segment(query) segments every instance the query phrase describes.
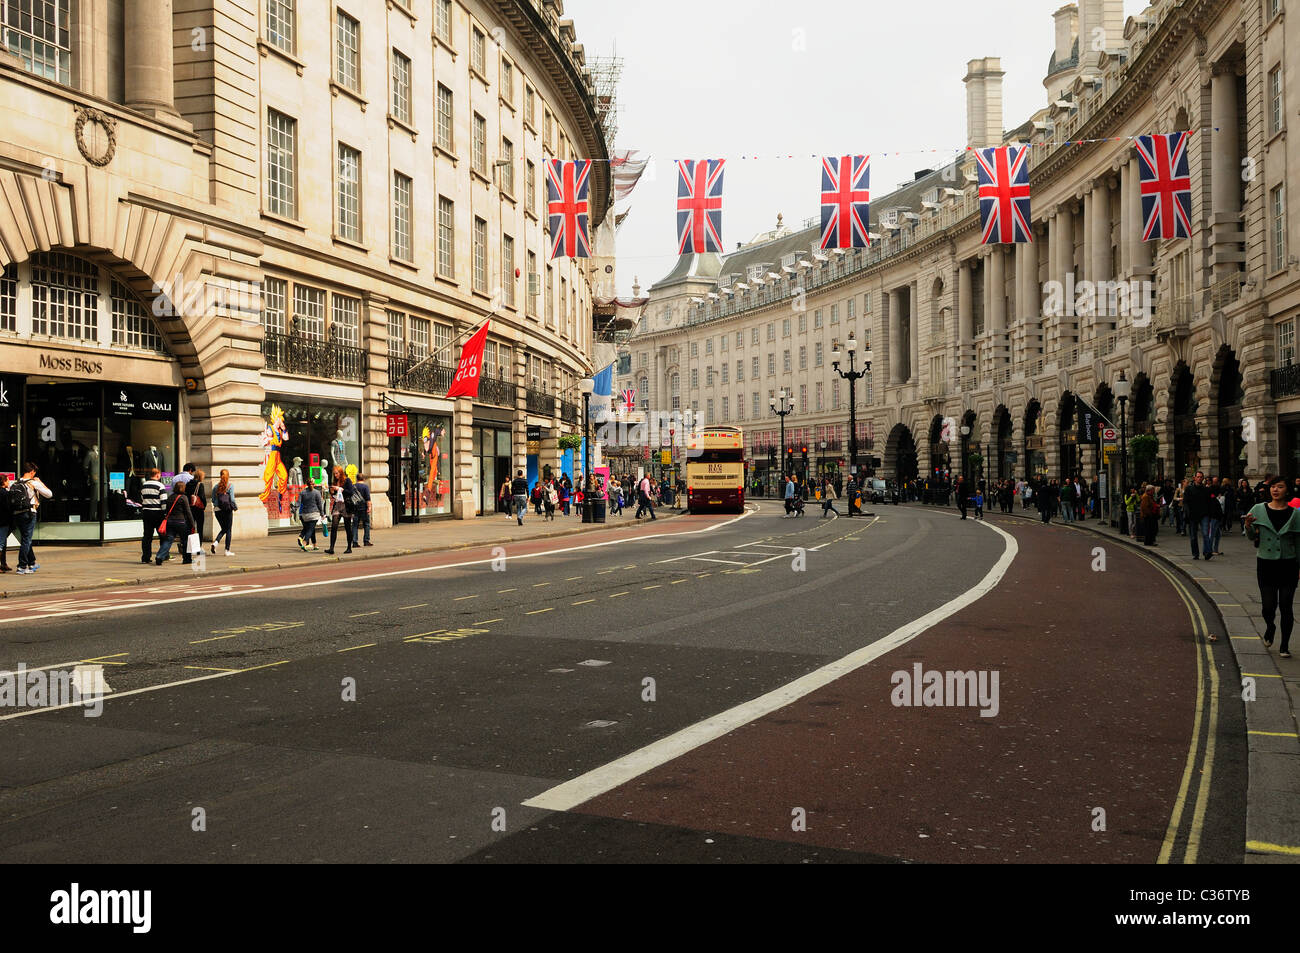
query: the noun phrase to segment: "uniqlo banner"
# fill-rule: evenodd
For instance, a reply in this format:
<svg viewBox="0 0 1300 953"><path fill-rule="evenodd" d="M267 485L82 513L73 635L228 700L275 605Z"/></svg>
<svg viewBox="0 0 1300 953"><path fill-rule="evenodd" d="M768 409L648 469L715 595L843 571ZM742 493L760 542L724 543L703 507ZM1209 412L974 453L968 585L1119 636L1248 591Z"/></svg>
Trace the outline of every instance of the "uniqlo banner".
<svg viewBox="0 0 1300 953"><path fill-rule="evenodd" d="M465 343L453 381L446 395L447 398L463 396L473 398L477 397L481 375L483 355L487 333L490 325L490 319Z"/></svg>
<svg viewBox="0 0 1300 953"><path fill-rule="evenodd" d="M408 417L404 414L386 414L386 432L388 437L404 437L408 436Z"/></svg>

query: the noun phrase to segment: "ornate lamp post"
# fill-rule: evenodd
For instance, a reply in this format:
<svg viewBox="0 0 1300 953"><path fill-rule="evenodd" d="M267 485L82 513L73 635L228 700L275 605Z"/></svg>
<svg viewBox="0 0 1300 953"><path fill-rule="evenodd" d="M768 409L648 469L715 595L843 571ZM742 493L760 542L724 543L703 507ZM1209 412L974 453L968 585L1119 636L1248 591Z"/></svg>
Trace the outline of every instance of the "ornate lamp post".
<svg viewBox="0 0 1300 953"><path fill-rule="evenodd" d="M964 492L969 492L969 473L968 450L968 441L971 431L971 427L967 424L963 424L960 429L963 488Z"/></svg>
<svg viewBox="0 0 1300 953"><path fill-rule="evenodd" d="M794 412L796 403L793 397L788 395L785 389L780 389L776 397L769 398L769 404L772 411L780 417L780 444L779 451L782 463L782 476L785 477L785 452L784 423L785 417Z"/></svg>
<svg viewBox="0 0 1300 953"><path fill-rule="evenodd" d="M832 367L841 378L849 381L849 402L850 432L849 439L850 473L858 477L857 464L856 400L855 393L855 385L858 380L869 375L872 361L872 353L869 343L863 348L863 370L854 370L854 362L857 344L851 334L844 345L848 355L849 371L840 370L842 356L838 346L831 353Z"/></svg>
<svg viewBox="0 0 1300 953"><path fill-rule="evenodd" d="M590 397L594 389L594 381L588 377L579 381L578 386L583 398L583 424L584 440L583 479L582 483L583 491L583 506L581 519L583 523L590 523L594 521L594 503L591 492L589 405Z"/></svg>
<svg viewBox="0 0 1300 953"><path fill-rule="evenodd" d="M1125 501L1127 489L1127 446L1126 423L1126 404L1131 392L1131 383L1127 379L1122 369L1119 378L1112 389L1112 393L1120 401L1121 445L1121 462L1119 483L1120 515L1120 526L1121 532L1127 534L1129 530L1126 505Z"/></svg>

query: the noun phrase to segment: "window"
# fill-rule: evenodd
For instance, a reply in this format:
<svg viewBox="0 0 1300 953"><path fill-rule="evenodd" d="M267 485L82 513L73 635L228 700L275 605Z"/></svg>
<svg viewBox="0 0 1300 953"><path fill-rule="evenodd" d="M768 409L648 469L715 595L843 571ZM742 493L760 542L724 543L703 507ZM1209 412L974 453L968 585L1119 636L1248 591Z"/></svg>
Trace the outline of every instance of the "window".
<svg viewBox="0 0 1300 953"><path fill-rule="evenodd" d="M751 359L751 377L756 380L760 377L760 358L756 356Z"/></svg>
<svg viewBox="0 0 1300 953"><path fill-rule="evenodd" d="M527 269L525 277L526 284L526 303L527 313L535 317L537 313L537 299L539 295L534 289L538 273L536 252L528 251L526 255Z"/></svg>
<svg viewBox="0 0 1300 953"><path fill-rule="evenodd" d="M785 349L783 352L783 372L790 372L792 369L792 358L790 349Z"/></svg>
<svg viewBox="0 0 1300 953"><path fill-rule="evenodd" d="M5 0L0 6L0 24L3 28L3 45L22 61L23 67L33 74L64 84L70 83L71 54L69 20L70 0Z"/></svg>
<svg viewBox="0 0 1300 953"><path fill-rule="evenodd" d="M514 74L513 65L503 57L501 59L500 77L501 89L500 94L507 104L513 104L514 100Z"/></svg>
<svg viewBox="0 0 1300 953"><path fill-rule="evenodd" d="M438 38L448 45L451 46L451 32L452 0L435 0L434 6L435 24L435 32Z"/></svg>
<svg viewBox="0 0 1300 953"><path fill-rule="evenodd" d="M543 138L543 145L546 150L551 150L553 127L553 118L551 113L548 108L544 113Z"/></svg>
<svg viewBox="0 0 1300 953"><path fill-rule="evenodd" d="M721 383L726 386L729 382L729 364L723 363L720 368L721 374Z"/></svg>
<svg viewBox="0 0 1300 953"><path fill-rule="evenodd" d="M525 204L527 210L536 214L536 183L535 164L530 160L526 160Z"/></svg>
<svg viewBox="0 0 1300 953"><path fill-rule="evenodd" d="M735 337L735 345L736 349L743 349L744 345L744 336L743 331L737 331Z"/></svg>
<svg viewBox="0 0 1300 953"><path fill-rule="evenodd" d="M473 128L471 165L472 169L486 178L486 151L487 129L486 120L476 112L473 117Z"/></svg>
<svg viewBox="0 0 1300 953"><path fill-rule="evenodd" d="M393 177L393 187L392 256L403 261L411 261L413 241L412 228L412 191L413 183L412 178L394 170Z"/></svg>
<svg viewBox="0 0 1300 953"><path fill-rule="evenodd" d="M434 353L438 355L438 360L444 362L448 361L446 354L452 338L452 326L434 322L433 327L433 335Z"/></svg>
<svg viewBox="0 0 1300 953"><path fill-rule="evenodd" d="M721 418L724 422L730 419L729 398L725 396L721 398Z"/></svg>
<svg viewBox="0 0 1300 953"><path fill-rule="evenodd" d="M807 370L807 346L799 346L799 370Z"/></svg>
<svg viewBox="0 0 1300 953"><path fill-rule="evenodd" d="M837 378L832 380L832 410L839 410L841 406L840 380Z"/></svg>
<svg viewBox="0 0 1300 953"><path fill-rule="evenodd" d="M824 382L817 382L815 385L815 410L819 412L824 410Z"/></svg>
<svg viewBox="0 0 1300 953"><path fill-rule="evenodd" d="M294 286L292 331L294 335L309 340L324 341L325 309L325 291L296 283Z"/></svg>
<svg viewBox="0 0 1300 953"><path fill-rule="evenodd" d="M267 332L284 334L286 329L286 308L287 282L282 279L268 277L262 281L262 323Z"/></svg>
<svg viewBox="0 0 1300 953"><path fill-rule="evenodd" d="M675 373L670 377L671 405L673 411L680 410L681 406L680 393L680 375Z"/></svg>
<svg viewBox="0 0 1300 953"><path fill-rule="evenodd" d="M790 319L787 318L782 320L782 338L791 337L791 324Z"/></svg>
<svg viewBox="0 0 1300 953"><path fill-rule="evenodd" d="M761 409L760 400L761 396L759 392L752 392L752 418L757 419L761 417Z"/></svg>
<svg viewBox="0 0 1300 953"><path fill-rule="evenodd" d="M410 351L412 356L418 359L422 359L428 356L429 351L430 323L428 319L412 316L410 320Z"/></svg>
<svg viewBox="0 0 1300 953"><path fill-rule="evenodd" d="M555 328L554 305L554 279L552 266L548 265L546 269L545 300L545 323L548 327Z"/></svg>
<svg viewBox="0 0 1300 953"><path fill-rule="evenodd" d="M437 234L437 273L442 277L454 280L455 276L454 247L455 226L454 203L445 197L439 196L438 203Z"/></svg>
<svg viewBox="0 0 1300 953"><path fill-rule="evenodd" d="M801 334L807 332L807 317L806 312L799 314L798 321L798 332Z"/></svg>
<svg viewBox="0 0 1300 953"><path fill-rule="evenodd" d="M453 95L451 90L439 82L437 86L436 99L437 117L436 130L437 146L450 154L454 150Z"/></svg>
<svg viewBox="0 0 1300 953"><path fill-rule="evenodd" d="M714 423L714 400L711 398L706 401L706 424L711 425Z"/></svg>
<svg viewBox="0 0 1300 953"><path fill-rule="evenodd" d="M503 138L501 145L501 162L503 163L500 167L500 189L508 195L514 195L514 153L513 144L510 140Z"/></svg>
<svg viewBox="0 0 1300 953"><path fill-rule="evenodd" d="M771 342L776 341L775 332L775 327L774 323L768 323L767 328L766 341Z"/></svg>
<svg viewBox="0 0 1300 953"><path fill-rule="evenodd" d="M847 320L853 320L856 316L856 298L849 298L846 303L846 316Z"/></svg>
<svg viewBox="0 0 1300 953"><path fill-rule="evenodd" d="M705 354L710 356L713 352L713 338L709 337L705 342Z"/></svg>
<svg viewBox="0 0 1300 953"><path fill-rule="evenodd" d="M823 314L821 308L814 311L814 330L823 328Z"/></svg>
<svg viewBox="0 0 1300 953"><path fill-rule="evenodd" d="M514 274L515 268L515 261L514 240L512 236L502 234L501 280L503 289L503 297L505 304L509 307L515 307L516 281Z"/></svg>
<svg viewBox="0 0 1300 953"><path fill-rule="evenodd" d="M289 54L295 53L295 0L266 0L266 38L268 43Z"/></svg>
<svg viewBox="0 0 1300 953"><path fill-rule="evenodd" d="M714 370L711 364L706 369L706 386L711 387L714 385Z"/></svg>
<svg viewBox="0 0 1300 953"><path fill-rule="evenodd" d="M296 121L273 110L268 110L267 139L266 198L268 213L296 219Z"/></svg>
<svg viewBox="0 0 1300 953"><path fill-rule="evenodd" d="M744 380L744 360L736 360L735 378L738 383Z"/></svg>
<svg viewBox="0 0 1300 953"><path fill-rule="evenodd" d="M98 275L96 267L78 258L60 253L33 255L31 264L32 330L34 334L83 340L96 340L98 335Z"/></svg>
<svg viewBox="0 0 1300 953"><path fill-rule="evenodd" d="M1280 185L1270 191L1269 208L1271 240L1270 259L1270 271L1280 271L1286 266L1286 220L1284 190L1284 186Z"/></svg>
<svg viewBox="0 0 1300 953"><path fill-rule="evenodd" d="M358 20L338 10L336 25L336 46L335 79L338 84L359 93L360 45L359 35L360 27Z"/></svg>
<svg viewBox="0 0 1300 953"><path fill-rule="evenodd" d="M524 122L530 126L536 126L535 117L536 94L534 88L526 84L525 86L524 107Z"/></svg>
<svg viewBox="0 0 1300 953"><path fill-rule="evenodd" d="M690 357L694 358L698 357L698 342L693 340L690 344Z"/></svg>
<svg viewBox="0 0 1300 953"><path fill-rule="evenodd" d="M487 293L487 221L476 217L473 223L473 290L483 293Z"/></svg>
<svg viewBox="0 0 1300 953"><path fill-rule="evenodd" d="M775 354L770 352L767 356L767 375L771 376L775 374Z"/></svg>
<svg viewBox="0 0 1300 953"><path fill-rule="evenodd" d="M648 366L648 353L643 351L638 353L638 367L645 368Z"/></svg>
<svg viewBox="0 0 1300 953"><path fill-rule="evenodd" d="M471 52L470 67L482 77L486 77L486 54L485 35L477 27L473 27L471 37Z"/></svg>
<svg viewBox="0 0 1300 953"><path fill-rule="evenodd" d="M402 312L387 309L388 349L389 358L397 358L405 356L405 327L406 315Z"/></svg>
<svg viewBox="0 0 1300 953"><path fill-rule="evenodd" d="M163 340L153 320L126 286L114 279L111 283L110 301L112 325L112 342L115 347L126 347L166 353Z"/></svg>
<svg viewBox="0 0 1300 953"><path fill-rule="evenodd" d="M1267 85L1269 106L1269 133L1273 134L1281 131L1284 123L1282 69L1279 65L1269 72Z"/></svg>
<svg viewBox="0 0 1300 953"><path fill-rule="evenodd" d="M872 296L870 291L863 294L863 306L862 311L864 315L871 313L872 307Z"/></svg>
<svg viewBox="0 0 1300 953"><path fill-rule="evenodd" d="M830 323L834 325L839 323L839 309L837 303L830 306Z"/></svg>
<svg viewBox="0 0 1300 953"><path fill-rule="evenodd" d="M815 347L815 367L821 367L824 363L824 342L816 342Z"/></svg>
<svg viewBox="0 0 1300 953"><path fill-rule="evenodd" d="M1276 326L1278 367L1286 367L1294 364L1296 355L1295 342L1295 320L1291 319L1280 323Z"/></svg>
<svg viewBox="0 0 1300 953"><path fill-rule="evenodd" d="M698 388L699 384L698 368L690 368L690 388L693 390Z"/></svg>
<svg viewBox="0 0 1300 953"><path fill-rule="evenodd" d="M402 122L410 124L411 118L411 59L395 49L392 52L392 112L394 117Z"/></svg>
<svg viewBox="0 0 1300 953"><path fill-rule="evenodd" d="M1271 20L1277 16L1281 11L1281 0L1266 0L1267 19Z"/></svg>
<svg viewBox="0 0 1300 953"><path fill-rule="evenodd" d="M338 143L337 217L339 237L355 242L361 242L360 167L361 156L359 151L342 143Z"/></svg>
<svg viewBox="0 0 1300 953"><path fill-rule="evenodd" d="M332 297L332 308L329 335L331 343L352 347L358 347L359 332L360 299L335 293Z"/></svg>

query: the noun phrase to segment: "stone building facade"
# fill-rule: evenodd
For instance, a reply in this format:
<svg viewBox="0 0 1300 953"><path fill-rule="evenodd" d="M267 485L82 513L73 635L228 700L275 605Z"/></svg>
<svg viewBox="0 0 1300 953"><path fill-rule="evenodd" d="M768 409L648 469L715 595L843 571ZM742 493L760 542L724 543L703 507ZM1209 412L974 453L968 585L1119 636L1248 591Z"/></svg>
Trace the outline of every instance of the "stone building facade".
<svg viewBox="0 0 1300 953"><path fill-rule="evenodd" d="M559 0L16 0L0 6L0 472L34 459L57 494L43 512L39 539L114 539L139 534L128 497L150 465L170 474L191 460L210 475L229 468L241 504L235 533L256 535L293 522L296 489L319 466L354 465L370 477L376 526L419 514L468 518L491 508L503 470L561 463L556 440L579 424L575 381L592 371L592 274L605 259L549 261L543 158L607 157L584 52ZM480 398L443 400L464 337L492 317ZM591 225L602 237L609 190L607 162L595 162ZM385 410L408 413L409 437L388 437Z"/></svg>
<svg viewBox="0 0 1300 953"><path fill-rule="evenodd" d="M975 176L968 159L916 174L916 181L892 194L872 196L872 247L846 253L817 251L819 229L775 230L725 257L687 258L653 288L640 334L630 342L630 366L619 385L640 388L647 408L695 407L711 422L747 428L751 458L761 471L778 429L768 397L782 388L796 397L796 412L786 419L787 443L803 443L835 467L847 453L847 392L830 365L829 352L852 334L871 343L875 361L858 409L859 430L891 478L960 470L960 450L942 434L970 427L968 452L980 452L988 476L1096 474L1100 449L1076 426L1085 403L1119 426L1114 387L1122 372L1131 384L1127 431L1156 437L1156 456L1135 463L1136 475L1180 478L1197 468L1222 476L1300 475L1300 371L1294 346L1300 294L1296 225L1286 200L1300 177L1300 156L1289 149L1286 132L1300 102L1292 57L1300 47L1300 21L1277 0L1161 0L1125 22L1117 0L1086 0L1060 8L1054 16L1055 43L1044 82L1050 102L1013 131L1002 130L1000 62L991 58L970 61L966 74L970 146L1030 143L1033 243L981 246ZM1191 238L1144 242L1134 134L1192 130L1189 159L1193 189ZM1076 307L1055 307L1066 296Z"/></svg>

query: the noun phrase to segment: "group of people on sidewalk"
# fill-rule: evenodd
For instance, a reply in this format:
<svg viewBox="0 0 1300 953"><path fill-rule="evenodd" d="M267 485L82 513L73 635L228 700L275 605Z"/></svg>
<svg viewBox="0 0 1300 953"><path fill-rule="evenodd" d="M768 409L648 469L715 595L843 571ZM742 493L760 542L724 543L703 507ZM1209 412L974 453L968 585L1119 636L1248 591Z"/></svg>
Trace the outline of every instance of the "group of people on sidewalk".
<svg viewBox="0 0 1300 953"><path fill-rule="evenodd" d="M517 470L514 478L502 484L498 501L503 502L507 520L514 519L522 526L530 501L537 516L553 521L558 510L563 516L569 516L571 511L580 513L584 495L581 488L575 489L567 474L563 474L558 478L548 476L541 479L530 489L523 470ZM636 487L637 508L634 517L639 520L646 513L655 521L654 504L660 497L660 490L656 481L647 474L638 481L625 478ZM621 516L625 505L629 504L630 491L618 477L611 477L605 489L610 514Z"/></svg>
<svg viewBox="0 0 1300 953"><path fill-rule="evenodd" d="M298 496L298 515L303 527L296 541L299 548L305 552L318 550L316 533L318 525L329 540L329 547L322 552L327 555L335 555L340 523L342 521L346 547L343 555L350 554L355 546L371 546L371 521L372 505L371 492L364 474L358 472L354 480L342 466L335 466L331 472L328 486L319 485L310 479ZM329 497L327 505L325 497L326 491ZM328 514L328 527L325 521Z"/></svg>

